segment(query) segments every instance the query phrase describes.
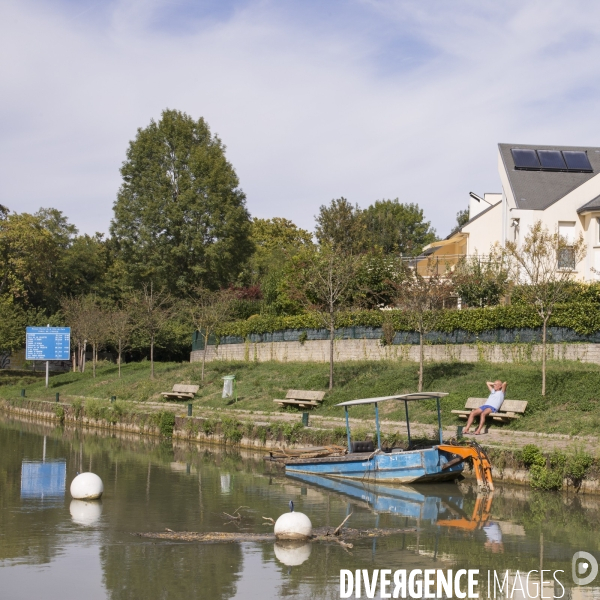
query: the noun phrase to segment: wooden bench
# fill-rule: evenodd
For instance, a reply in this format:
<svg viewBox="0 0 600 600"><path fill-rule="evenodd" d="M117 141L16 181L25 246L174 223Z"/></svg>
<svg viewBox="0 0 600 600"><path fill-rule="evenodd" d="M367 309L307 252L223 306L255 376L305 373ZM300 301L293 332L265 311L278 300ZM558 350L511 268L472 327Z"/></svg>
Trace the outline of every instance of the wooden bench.
<svg viewBox="0 0 600 600"><path fill-rule="evenodd" d="M275 399L273 401L283 407L288 406L296 406L300 408L310 408L318 406L323 400L325 392L321 391L293 390L289 390L286 395L286 399Z"/></svg>
<svg viewBox="0 0 600 600"><path fill-rule="evenodd" d="M164 392L160 394L165 398L186 399L193 399L195 395L198 391L200 386L198 385L176 384L173 387L171 392Z"/></svg>
<svg viewBox="0 0 600 600"><path fill-rule="evenodd" d="M497 413L491 413L487 418L495 421L510 422L511 420L520 418L525 412L527 405L527 401L513 400L505 400ZM467 419L472 410L478 408L486 403L487 398L469 398L466 403L464 410L452 410L452 414L457 414L461 418Z"/></svg>

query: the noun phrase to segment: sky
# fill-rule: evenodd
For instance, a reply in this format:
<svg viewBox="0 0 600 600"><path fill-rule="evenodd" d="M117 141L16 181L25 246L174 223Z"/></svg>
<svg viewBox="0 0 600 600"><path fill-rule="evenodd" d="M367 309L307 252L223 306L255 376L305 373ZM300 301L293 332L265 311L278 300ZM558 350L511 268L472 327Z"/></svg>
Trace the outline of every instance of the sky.
<svg viewBox="0 0 600 600"><path fill-rule="evenodd" d="M33 212L44 206L58 208L84 233L108 232L114 204L121 180L119 171L130 140L168 107L205 120L226 146L227 158L236 170L252 217L284 217L311 231L320 206L342 196L363 208L382 198L417 203L442 237L450 233L458 211L468 206L468 193L501 192L497 163L497 143L600 146L597 116L600 112L600 2L589 1L380 0L3 0L0 6L0 202L16 212Z"/></svg>

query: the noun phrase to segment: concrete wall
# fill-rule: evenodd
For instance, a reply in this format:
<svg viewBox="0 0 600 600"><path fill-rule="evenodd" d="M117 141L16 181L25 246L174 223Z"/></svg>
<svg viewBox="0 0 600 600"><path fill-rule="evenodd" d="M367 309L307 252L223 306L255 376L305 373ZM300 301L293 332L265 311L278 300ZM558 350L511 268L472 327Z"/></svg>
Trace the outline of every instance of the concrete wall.
<svg viewBox="0 0 600 600"><path fill-rule="evenodd" d="M329 362L329 340L328 341L282 342L231 344L207 347L207 361L219 360L297 362ZM460 344L450 345L425 345L425 360L444 362L450 361L469 362L487 361L492 362L527 362L541 360L541 345L527 344ZM364 340L336 340L334 349L335 361L360 360L396 360L419 361L419 347L415 345L382 346L379 340ZM548 344L549 358L563 360L577 360L600 364L600 344ZM202 362L203 350L192 351L190 358L191 362Z"/></svg>

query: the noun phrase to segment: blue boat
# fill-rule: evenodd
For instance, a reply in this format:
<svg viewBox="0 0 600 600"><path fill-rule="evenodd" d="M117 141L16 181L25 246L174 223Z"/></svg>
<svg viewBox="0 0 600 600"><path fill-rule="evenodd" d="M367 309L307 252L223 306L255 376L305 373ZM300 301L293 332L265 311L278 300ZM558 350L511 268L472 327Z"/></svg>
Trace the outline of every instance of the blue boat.
<svg viewBox="0 0 600 600"><path fill-rule="evenodd" d="M490 463L484 451L475 443L466 446L455 444L444 444L442 434L440 399L449 394L440 392L425 392L354 400L337 404L345 409L348 448L344 455L332 456L310 457L295 456L282 458L287 474L309 474L328 477L351 479L371 483L399 484L448 481L461 477L466 459L472 461L479 487L483 489L493 490ZM411 449L411 443L408 402L436 399L439 430L439 443L426 447ZM408 440L408 448L382 449L379 418L378 404L385 401L403 401L405 405ZM375 412L377 448L372 441L352 441L349 419L348 408L365 404L374 404ZM310 448L305 453L310 456Z"/></svg>

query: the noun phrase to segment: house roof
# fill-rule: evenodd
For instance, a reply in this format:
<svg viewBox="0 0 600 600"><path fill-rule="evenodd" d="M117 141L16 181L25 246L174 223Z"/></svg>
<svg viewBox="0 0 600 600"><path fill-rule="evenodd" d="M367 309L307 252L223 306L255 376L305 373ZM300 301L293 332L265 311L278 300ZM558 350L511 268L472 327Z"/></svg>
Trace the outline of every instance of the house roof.
<svg viewBox="0 0 600 600"><path fill-rule="evenodd" d="M598 196L593 199L579 208L576 213L582 213L596 211L600 211L600 196Z"/></svg>
<svg viewBox="0 0 600 600"><path fill-rule="evenodd" d="M600 174L600 147L562 146L553 146L499 143L499 152L506 170L517 208L528 210L544 210L569 193L596 175ZM593 170L593 173L516 170L514 160L510 149L514 148L529 149L568 150L585 151Z"/></svg>
<svg viewBox="0 0 600 600"><path fill-rule="evenodd" d="M473 222L485 214L492 209L502 203L499 201L494 204L489 206L477 214L463 225L453 230L445 239L446 240L450 239L457 234L461 232L465 227ZM434 246L435 242L430 245Z"/></svg>

